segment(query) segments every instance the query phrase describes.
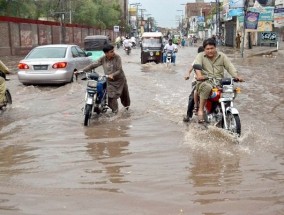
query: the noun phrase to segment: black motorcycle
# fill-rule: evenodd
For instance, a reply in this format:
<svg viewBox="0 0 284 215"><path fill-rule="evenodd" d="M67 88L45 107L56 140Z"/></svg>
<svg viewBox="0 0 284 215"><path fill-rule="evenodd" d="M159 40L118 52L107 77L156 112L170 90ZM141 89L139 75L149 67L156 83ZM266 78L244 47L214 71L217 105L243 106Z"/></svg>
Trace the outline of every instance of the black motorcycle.
<svg viewBox="0 0 284 215"><path fill-rule="evenodd" d="M130 47L126 47L124 48L127 55L129 55L131 51L131 48Z"/></svg>

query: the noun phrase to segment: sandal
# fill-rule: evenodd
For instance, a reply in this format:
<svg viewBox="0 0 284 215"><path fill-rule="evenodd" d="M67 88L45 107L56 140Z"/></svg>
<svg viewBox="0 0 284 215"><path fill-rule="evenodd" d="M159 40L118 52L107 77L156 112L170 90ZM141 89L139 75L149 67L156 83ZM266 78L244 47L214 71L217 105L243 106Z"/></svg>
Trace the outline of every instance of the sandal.
<svg viewBox="0 0 284 215"><path fill-rule="evenodd" d="M197 115L198 117L198 123L204 123L205 122L204 117L204 115Z"/></svg>
<svg viewBox="0 0 284 215"><path fill-rule="evenodd" d="M193 111L192 112L196 115L197 115L198 109L198 107L194 107Z"/></svg>
<svg viewBox="0 0 284 215"><path fill-rule="evenodd" d="M205 120L203 119L198 119L198 123L205 123Z"/></svg>

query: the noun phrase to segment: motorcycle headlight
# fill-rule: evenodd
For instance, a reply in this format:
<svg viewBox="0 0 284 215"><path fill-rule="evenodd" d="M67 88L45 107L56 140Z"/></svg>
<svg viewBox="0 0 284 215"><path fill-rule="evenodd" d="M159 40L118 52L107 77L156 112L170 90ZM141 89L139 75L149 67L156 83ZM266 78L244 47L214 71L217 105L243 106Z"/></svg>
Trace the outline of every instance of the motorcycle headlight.
<svg viewBox="0 0 284 215"><path fill-rule="evenodd" d="M153 56L154 53L152 52L150 52L150 56Z"/></svg>
<svg viewBox="0 0 284 215"><path fill-rule="evenodd" d="M95 88L97 87L97 81L93 80L89 80L87 84L88 87Z"/></svg>
<svg viewBox="0 0 284 215"><path fill-rule="evenodd" d="M233 93L234 91L233 86L231 85L223 85L222 88L223 88L222 91L224 93Z"/></svg>

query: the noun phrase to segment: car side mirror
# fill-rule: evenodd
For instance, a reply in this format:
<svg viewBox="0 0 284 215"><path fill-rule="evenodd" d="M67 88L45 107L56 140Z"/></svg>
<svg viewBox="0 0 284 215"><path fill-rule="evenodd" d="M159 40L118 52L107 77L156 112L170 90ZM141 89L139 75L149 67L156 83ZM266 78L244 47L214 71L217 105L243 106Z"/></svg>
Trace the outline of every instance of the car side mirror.
<svg viewBox="0 0 284 215"><path fill-rule="evenodd" d="M87 52L86 55L88 56L92 56L92 53L91 52Z"/></svg>
<svg viewBox="0 0 284 215"><path fill-rule="evenodd" d="M193 69L198 70L202 70L202 68L203 70L202 65L198 64L194 64L193 67Z"/></svg>

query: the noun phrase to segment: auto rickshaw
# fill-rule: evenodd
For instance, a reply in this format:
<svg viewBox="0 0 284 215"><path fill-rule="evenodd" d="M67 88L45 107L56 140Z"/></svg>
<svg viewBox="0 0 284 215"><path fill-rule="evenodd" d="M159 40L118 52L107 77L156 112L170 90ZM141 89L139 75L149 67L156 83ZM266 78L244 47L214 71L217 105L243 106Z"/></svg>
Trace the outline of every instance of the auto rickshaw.
<svg viewBox="0 0 284 215"><path fill-rule="evenodd" d="M142 34L141 43L141 64L144 64L148 62L152 62L159 63L163 62L163 46L164 48L163 41L163 34L160 32L145 32Z"/></svg>
<svg viewBox="0 0 284 215"><path fill-rule="evenodd" d="M107 36L103 35L92 35L84 38L84 48L86 52L90 52L93 54L89 57L91 57L94 62L104 55L103 49L104 45L109 44L110 44L109 38Z"/></svg>

